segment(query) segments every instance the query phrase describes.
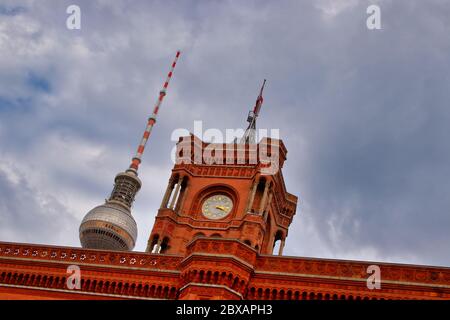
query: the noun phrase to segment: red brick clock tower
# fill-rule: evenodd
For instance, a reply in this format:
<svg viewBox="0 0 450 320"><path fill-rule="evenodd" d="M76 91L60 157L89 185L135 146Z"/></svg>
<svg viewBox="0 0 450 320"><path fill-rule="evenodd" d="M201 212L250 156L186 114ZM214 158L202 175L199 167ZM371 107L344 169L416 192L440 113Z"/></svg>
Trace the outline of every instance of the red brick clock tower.
<svg viewBox="0 0 450 320"><path fill-rule="evenodd" d="M146 252L170 255L181 255L185 257L180 264L180 282L179 299L242 299L247 293L247 288L252 276L257 257L266 254L272 255L276 241L280 241L277 254L281 255L288 232L288 228L296 211L297 197L286 191L281 169L286 158L287 150L281 140L264 138L258 144L250 143L213 144L204 142L192 135L180 139L177 145L177 162L174 167L151 233L148 242Z"/></svg>
<svg viewBox="0 0 450 320"><path fill-rule="evenodd" d="M155 253L184 254L189 242L198 237L234 239L246 244L261 254L272 254L275 242L280 240L279 253L281 255L288 232L288 228L296 211L297 197L286 191L281 169L286 158L287 151L282 141L265 138L258 144L208 144L191 135L181 138L177 146L178 163L174 167L148 242L147 251ZM277 168L270 174L266 174L267 168L264 164L269 154ZM194 150L190 155L182 154L186 150ZM213 153L212 157L204 156ZM197 152L202 158L196 156Z"/></svg>

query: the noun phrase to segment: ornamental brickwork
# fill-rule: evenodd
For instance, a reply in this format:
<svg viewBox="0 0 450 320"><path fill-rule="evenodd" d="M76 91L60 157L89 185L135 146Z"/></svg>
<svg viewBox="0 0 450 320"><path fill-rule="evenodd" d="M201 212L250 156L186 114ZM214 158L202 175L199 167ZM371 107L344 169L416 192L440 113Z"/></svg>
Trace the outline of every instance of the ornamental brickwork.
<svg viewBox="0 0 450 320"><path fill-rule="evenodd" d="M185 255L154 254L133 252L111 251L0 242L0 298L5 299L205 299L296 300L423 299L450 299L450 268L355 261L260 255L251 247L237 240L210 238L198 238L189 243ZM377 264L381 271L381 289L368 289L366 283L368 265ZM81 272L81 288L70 290L65 283L70 275L67 271L69 265L79 265Z"/></svg>

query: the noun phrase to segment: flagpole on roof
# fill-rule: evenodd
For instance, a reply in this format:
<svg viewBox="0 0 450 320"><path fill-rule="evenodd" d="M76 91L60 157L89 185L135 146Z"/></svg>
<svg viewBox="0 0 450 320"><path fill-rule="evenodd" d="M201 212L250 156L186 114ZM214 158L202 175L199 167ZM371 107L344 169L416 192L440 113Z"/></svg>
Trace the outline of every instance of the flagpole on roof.
<svg viewBox="0 0 450 320"><path fill-rule="evenodd" d="M242 138L241 139L240 143L246 144L251 143L256 143L255 138L256 124L256 120L259 114L263 101L263 96L262 96L264 88L266 81L266 79L264 79L260 92L258 96L254 107L253 110L249 111L247 122L249 122L249 124Z"/></svg>

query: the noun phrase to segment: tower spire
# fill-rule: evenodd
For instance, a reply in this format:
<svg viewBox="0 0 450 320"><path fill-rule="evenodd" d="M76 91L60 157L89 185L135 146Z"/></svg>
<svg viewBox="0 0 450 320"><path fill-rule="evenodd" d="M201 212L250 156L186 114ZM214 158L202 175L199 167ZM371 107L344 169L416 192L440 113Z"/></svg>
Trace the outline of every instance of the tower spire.
<svg viewBox="0 0 450 320"><path fill-rule="evenodd" d="M167 89L179 56L181 51L177 51L176 55L154 108L152 114L149 118L141 142L131 163L127 170L116 175L115 180L114 187L108 200L103 204L96 207L87 213L82 222L79 229L80 242L83 248L95 249L118 250L133 250L137 237L137 225L131 213L131 207L134 201L136 195L140 189L142 184L137 175L137 173L146 144L156 120L157 115Z"/></svg>
<svg viewBox="0 0 450 320"><path fill-rule="evenodd" d="M254 107L253 110L249 111L247 122L249 122L249 124L240 142L246 144L251 143L255 143L256 120L259 114L263 101L263 96L262 96L264 88L266 82L265 78L261 87L260 92L258 96Z"/></svg>
<svg viewBox="0 0 450 320"><path fill-rule="evenodd" d="M181 52L177 51L175 58L171 66L171 68L164 83L162 90L159 92L159 96L153 110L152 115L148 119L147 125L140 143L138 147L135 155L132 159L132 161L127 171L131 171L137 174L137 173L146 144L151 133L153 127L156 122L157 115L160 107L164 98L176 64Z"/></svg>

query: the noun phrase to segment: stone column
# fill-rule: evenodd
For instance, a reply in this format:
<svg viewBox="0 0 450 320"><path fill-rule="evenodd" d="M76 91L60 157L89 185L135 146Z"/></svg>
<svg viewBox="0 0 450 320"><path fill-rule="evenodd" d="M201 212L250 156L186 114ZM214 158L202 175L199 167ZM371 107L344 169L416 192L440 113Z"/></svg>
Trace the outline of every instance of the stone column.
<svg viewBox="0 0 450 320"><path fill-rule="evenodd" d="M157 242L155 252L153 253L159 253L159 252L161 248L162 239L160 237Z"/></svg>
<svg viewBox="0 0 450 320"><path fill-rule="evenodd" d="M151 245L151 235L147 243L147 246L145 252L151 253L151 248L152 250Z"/></svg>
<svg viewBox="0 0 450 320"><path fill-rule="evenodd" d="M285 244L285 239L282 239L280 245L278 255L280 256L282 255Z"/></svg>
<svg viewBox="0 0 450 320"><path fill-rule="evenodd" d="M169 201L169 198L172 192L174 186L173 183L173 178L172 176L169 180L169 182L165 193L161 204L161 209L163 208L167 208L167 205Z"/></svg>
<svg viewBox="0 0 450 320"><path fill-rule="evenodd" d="M271 204L272 199L273 195L272 191L269 195L267 202L267 206L266 204L264 211L264 215L263 219L266 220L267 218L268 213L270 204Z"/></svg>
<svg viewBox="0 0 450 320"><path fill-rule="evenodd" d="M173 195L171 202L168 208L173 210L175 205L175 202L178 196L183 177L180 175L174 192Z"/></svg>
<svg viewBox="0 0 450 320"><path fill-rule="evenodd" d="M265 182L265 186L263 196L261 200L259 212L259 214L262 214L264 209L265 209L267 197L268 191L270 186L270 182L266 180Z"/></svg>
<svg viewBox="0 0 450 320"><path fill-rule="evenodd" d="M187 193L189 185L187 183L183 191L183 194L182 199L178 201L177 208L177 213L181 210L184 204L184 202L187 196Z"/></svg>
<svg viewBox="0 0 450 320"><path fill-rule="evenodd" d="M251 191L246 208L245 213L248 213L251 209L254 199L256 193L257 187L259 183L259 178L255 179L254 183L251 189Z"/></svg>

